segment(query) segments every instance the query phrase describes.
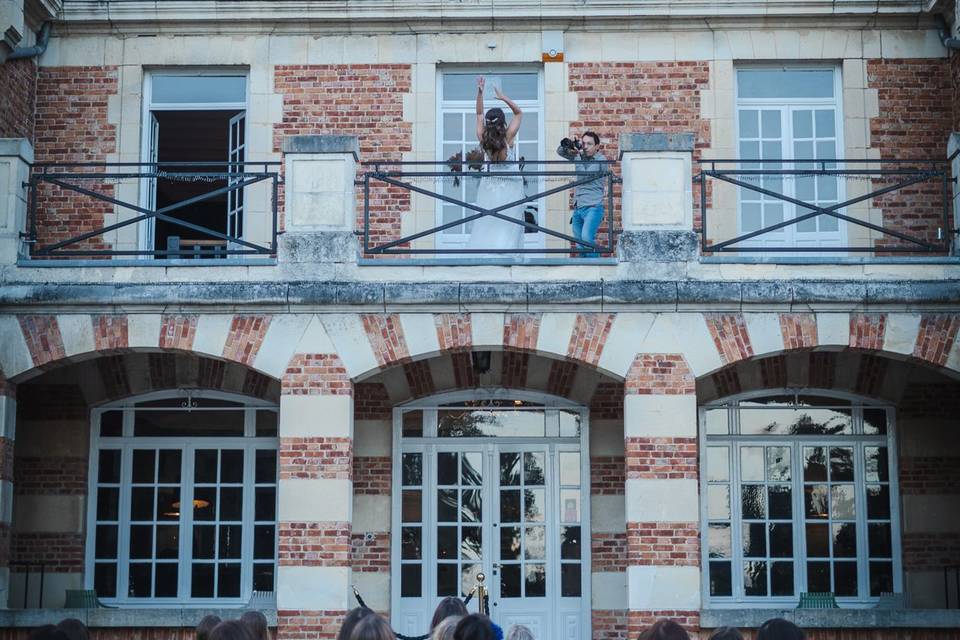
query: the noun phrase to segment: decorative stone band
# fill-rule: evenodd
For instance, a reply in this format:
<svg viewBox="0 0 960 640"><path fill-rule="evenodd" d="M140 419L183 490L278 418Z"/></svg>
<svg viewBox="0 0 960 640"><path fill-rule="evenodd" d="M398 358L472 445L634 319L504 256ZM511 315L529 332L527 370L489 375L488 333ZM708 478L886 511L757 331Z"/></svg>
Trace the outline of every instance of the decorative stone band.
<svg viewBox="0 0 960 640"><path fill-rule="evenodd" d="M278 529L278 561L281 566L349 567L351 562L351 535L350 522L280 522Z"/></svg>

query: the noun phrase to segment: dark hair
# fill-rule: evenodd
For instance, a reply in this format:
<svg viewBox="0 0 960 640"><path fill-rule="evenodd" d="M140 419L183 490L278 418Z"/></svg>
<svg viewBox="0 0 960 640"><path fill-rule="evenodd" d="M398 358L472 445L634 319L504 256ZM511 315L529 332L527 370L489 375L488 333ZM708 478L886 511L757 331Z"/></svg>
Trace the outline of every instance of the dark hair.
<svg viewBox="0 0 960 640"><path fill-rule="evenodd" d="M270 633L268 627L268 622L263 612L252 610L243 613L239 620L247 626L258 640L271 640Z"/></svg>
<svg viewBox="0 0 960 640"><path fill-rule="evenodd" d="M51 624L36 627L28 636L29 640L70 640L68 635L62 630Z"/></svg>
<svg viewBox="0 0 960 640"><path fill-rule="evenodd" d="M506 123L505 114L502 109L494 107L488 110L484 117L484 126L481 141L481 146L488 156L495 158L507 147L506 132Z"/></svg>
<svg viewBox="0 0 960 640"><path fill-rule="evenodd" d="M337 636L336 640L349 640L355 626L364 618L375 613L367 607L356 607L348 613L345 617Z"/></svg>
<svg viewBox="0 0 960 640"><path fill-rule="evenodd" d="M598 135L594 132L592 131L587 131L583 133L581 137L590 137L594 139L595 144L599 145L600 143L600 139Z"/></svg>
<svg viewBox="0 0 960 640"><path fill-rule="evenodd" d="M459 622L454 632L454 640L495 640L496 636L490 619L486 616L474 613L466 616Z"/></svg>
<svg viewBox="0 0 960 640"><path fill-rule="evenodd" d="M711 640L744 640L744 638L740 631L735 627L724 626L715 629L708 639Z"/></svg>
<svg viewBox="0 0 960 640"><path fill-rule="evenodd" d="M805 640L805 634L798 626L793 623L782 618L773 618L763 623L757 631L756 640Z"/></svg>
<svg viewBox="0 0 960 640"><path fill-rule="evenodd" d="M391 627L384 619L377 615L367 615L356 624L350 635L350 640L395 640L395 636Z"/></svg>
<svg viewBox="0 0 960 640"><path fill-rule="evenodd" d="M468 615L467 608L459 598L452 596L447 596L437 605L430 624L430 632L444 619L451 616L464 616Z"/></svg>
<svg viewBox="0 0 960 640"><path fill-rule="evenodd" d="M202 619L197 626L195 632L196 640L208 640L211 630L223 621L219 616L213 614L209 614Z"/></svg>
<svg viewBox="0 0 960 640"><path fill-rule="evenodd" d="M208 640L257 640L253 633L247 625L238 620L228 620L218 623L209 633Z"/></svg>
<svg viewBox="0 0 960 640"><path fill-rule="evenodd" d="M67 618L58 623L56 628L63 632L71 640L89 640L89 632L87 627L81 620L74 618Z"/></svg>
<svg viewBox="0 0 960 640"><path fill-rule="evenodd" d="M667 619L660 619L640 634L640 640L690 640L688 633L680 624L673 620Z"/></svg>

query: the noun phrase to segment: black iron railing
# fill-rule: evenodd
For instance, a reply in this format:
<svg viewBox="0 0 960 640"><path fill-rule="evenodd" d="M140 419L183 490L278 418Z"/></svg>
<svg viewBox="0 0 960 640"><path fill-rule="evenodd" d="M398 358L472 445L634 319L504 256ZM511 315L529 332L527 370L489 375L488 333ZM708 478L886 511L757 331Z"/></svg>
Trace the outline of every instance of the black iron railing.
<svg viewBox="0 0 960 640"><path fill-rule="evenodd" d="M899 253L949 253L953 234L950 211L949 170L945 161L925 160L774 159L758 160L701 159L694 181L699 184L699 200L701 215L701 251L706 252L818 252ZM761 195L784 205L784 217L781 221L720 241L709 239L708 178L739 188L737 215L744 195L751 195L755 201ZM868 246L778 246L766 246L743 244L752 239L765 240L773 232L826 216L836 219L838 228L842 222L868 229L880 235ZM906 211L915 206L926 209L923 215L935 220L938 227L934 238L887 226L882 226L850 215L844 211L850 206L879 199L876 208L884 209L884 197L901 191ZM825 203L826 197L814 203L791 195L787 185L805 179L824 178L836 178L838 187L852 180L869 181L868 193ZM770 178L778 178L783 187L780 191L767 188ZM797 214L792 216L785 213L791 209L786 205L793 205Z"/></svg>
<svg viewBox="0 0 960 640"><path fill-rule="evenodd" d="M412 161L402 162L378 161L362 163L368 170L364 172L360 184L363 189L363 229L357 233L362 237L363 253L376 255L445 254L566 254L608 254L614 252L614 185L622 180L613 172L614 161L598 161L599 171L578 173L571 161L514 161L497 163L512 166L514 170L501 170L491 173L487 168L494 163L467 160L468 170L451 161ZM372 225L376 224L371 209L378 197L377 189L385 187L417 193L440 202L464 208L464 215L458 219L398 238L381 241L376 240L371 232ZM544 226L541 222L546 218L545 198L599 180L604 184L606 243L590 242L577 238L566 232ZM449 247L411 247L414 241L465 225L488 216L523 227L524 233L539 233L571 243L565 247L522 247L518 249ZM524 197L486 209L474 202L442 193L442 182L492 178L523 178L526 184ZM503 212L522 206L526 209L524 217L510 217ZM562 217L565 221L569 216L565 213Z"/></svg>
<svg viewBox="0 0 960 640"><path fill-rule="evenodd" d="M76 258L134 256L150 256L158 258L220 258L228 256L275 255L277 246L279 162L174 162L128 163L46 163L32 165L29 181L24 185L29 190L27 230L23 235L31 258L63 257ZM269 183L272 229L268 241L253 241L243 237L242 228L244 202L248 187L263 182ZM164 247L129 249L108 248L104 234L150 221L161 222L182 231L181 235L170 234ZM56 241L46 241L54 227L68 221L78 208L92 205L101 207L99 213L119 213L124 209L138 215L64 238L63 231L56 233ZM144 196L145 191L155 193L157 181L210 184L210 188L180 200L157 207ZM219 229L187 218L199 206L226 197L239 217L232 230L225 204L222 219L228 221ZM117 186L131 181L137 184L138 202L125 201L117 197ZM54 197L48 192L52 186L61 192Z"/></svg>

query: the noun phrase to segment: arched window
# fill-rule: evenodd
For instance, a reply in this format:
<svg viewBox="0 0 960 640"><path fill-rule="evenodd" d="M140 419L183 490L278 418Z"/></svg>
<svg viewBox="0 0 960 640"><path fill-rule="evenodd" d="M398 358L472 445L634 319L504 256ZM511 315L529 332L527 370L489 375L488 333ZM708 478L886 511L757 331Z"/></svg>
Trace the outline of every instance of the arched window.
<svg viewBox="0 0 960 640"><path fill-rule="evenodd" d="M705 599L713 605L749 602L776 604L795 603L802 592L832 592L841 603L873 602L884 592L902 592L893 409L855 396L810 390L751 393L708 404L700 409L701 457L701 510Z"/></svg>
<svg viewBox="0 0 960 640"><path fill-rule="evenodd" d="M153 393L95 409L92 414L86 577L87 586L108 602L138 604L246 602L254 591L274 591L276 542L277 450L277 407L259 400L217 392L179 392Z"/></svg>

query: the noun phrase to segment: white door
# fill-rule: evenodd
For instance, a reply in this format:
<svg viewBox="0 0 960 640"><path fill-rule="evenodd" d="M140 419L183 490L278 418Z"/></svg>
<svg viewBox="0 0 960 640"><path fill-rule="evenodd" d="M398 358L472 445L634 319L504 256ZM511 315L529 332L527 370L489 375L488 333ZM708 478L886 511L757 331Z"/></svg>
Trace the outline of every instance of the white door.
<svg viewBox="0 0 960 640"><path fill-rule="evenodd" d="M523 119L513 149L515 156L530 161L545 159L542 130L542 105L539 73L532 71L527 72L487 73L444 72L440 78L440 112L438 138L438 160L445 161L458 153L465 159L468 153L480 147L476 137L476 115L475 110L476 76L485 75L484 110L498 106L504 110L508 124L514 115L506 105L495 97L494 87L499 87L510 97L515 100L523 111ZM470 203L476 203L478 181L474 178L463 179L457 186L451 178L438 179L437 191L446 196ZM437 249L450 249L463 247L469 235L473 223L465 223L440 232L434 235ZM436 226L456 221L477 212L437 200L436 208ZM524 233L524 248L538 248L543 246L544 236L540 233ZM527 178L526 194L532 195L543 190L543 178ZM545 201L541 198L537 203L537 223L544 227ZM534 171L544 170L544 166L528 165L525 170ZM465 162L462 170L471 171Z"/></svg>
<svg viewBox="0 0 960 640"><path fill-rule="evenodd" d="M245 157L245 112L241 112L229 120L228 173L241 173L245 170L243 164ZM227 207L226 234L231 237L242 238L243 232L243 222L244 192L242 188L233 191L229 191L227 195ZM242 177L231 177L227 183L231 186L244 182ZM243 246L233 243L228 243L228 249L239 249Z"/></svg>
<svg viewBox="0 0 960 640"><path fill-rule="evenodd" d="M529 627L537 640L581 640L589 634L590 624L584 613L589 610L589 571L584 569L589 545L582 542L587 527L581 497L585 479L578 445L554 443L517 444L499 443L481 444L447 444L424 447L404 454L401 508L401 582L410 580L412 561L424 557L413 571L425 587L416 600L402 597L395 611L394 625L399 632L409 635L424 634L435 604L444 596L464 596L473 588L481 571L485 574L491 618L506 630L519 623ZM423 496L423 509L410 509ZM422 472L409 472L414 464L422 464ZM423 485L408 485L409 478L417 478ZM477 611L476 599L468 608Z"/></svg>
<svg viewBox="0 0 960 640"><path fill-rule="evenodd" d="M158 160L159 123L155 114L151 111L148 115L148 131L149 135L147 151L147 162L155 164ZM156 211L157 178L146 178L141 181L141 194L140 203L141 207L152 211ZM140 223L139 243L141 251L154 251L156 219L150 218ZM154 164L144 168L144 172L156 174L160 169ZM144 255L143 258L152 258L152 255Z"/></svg>

